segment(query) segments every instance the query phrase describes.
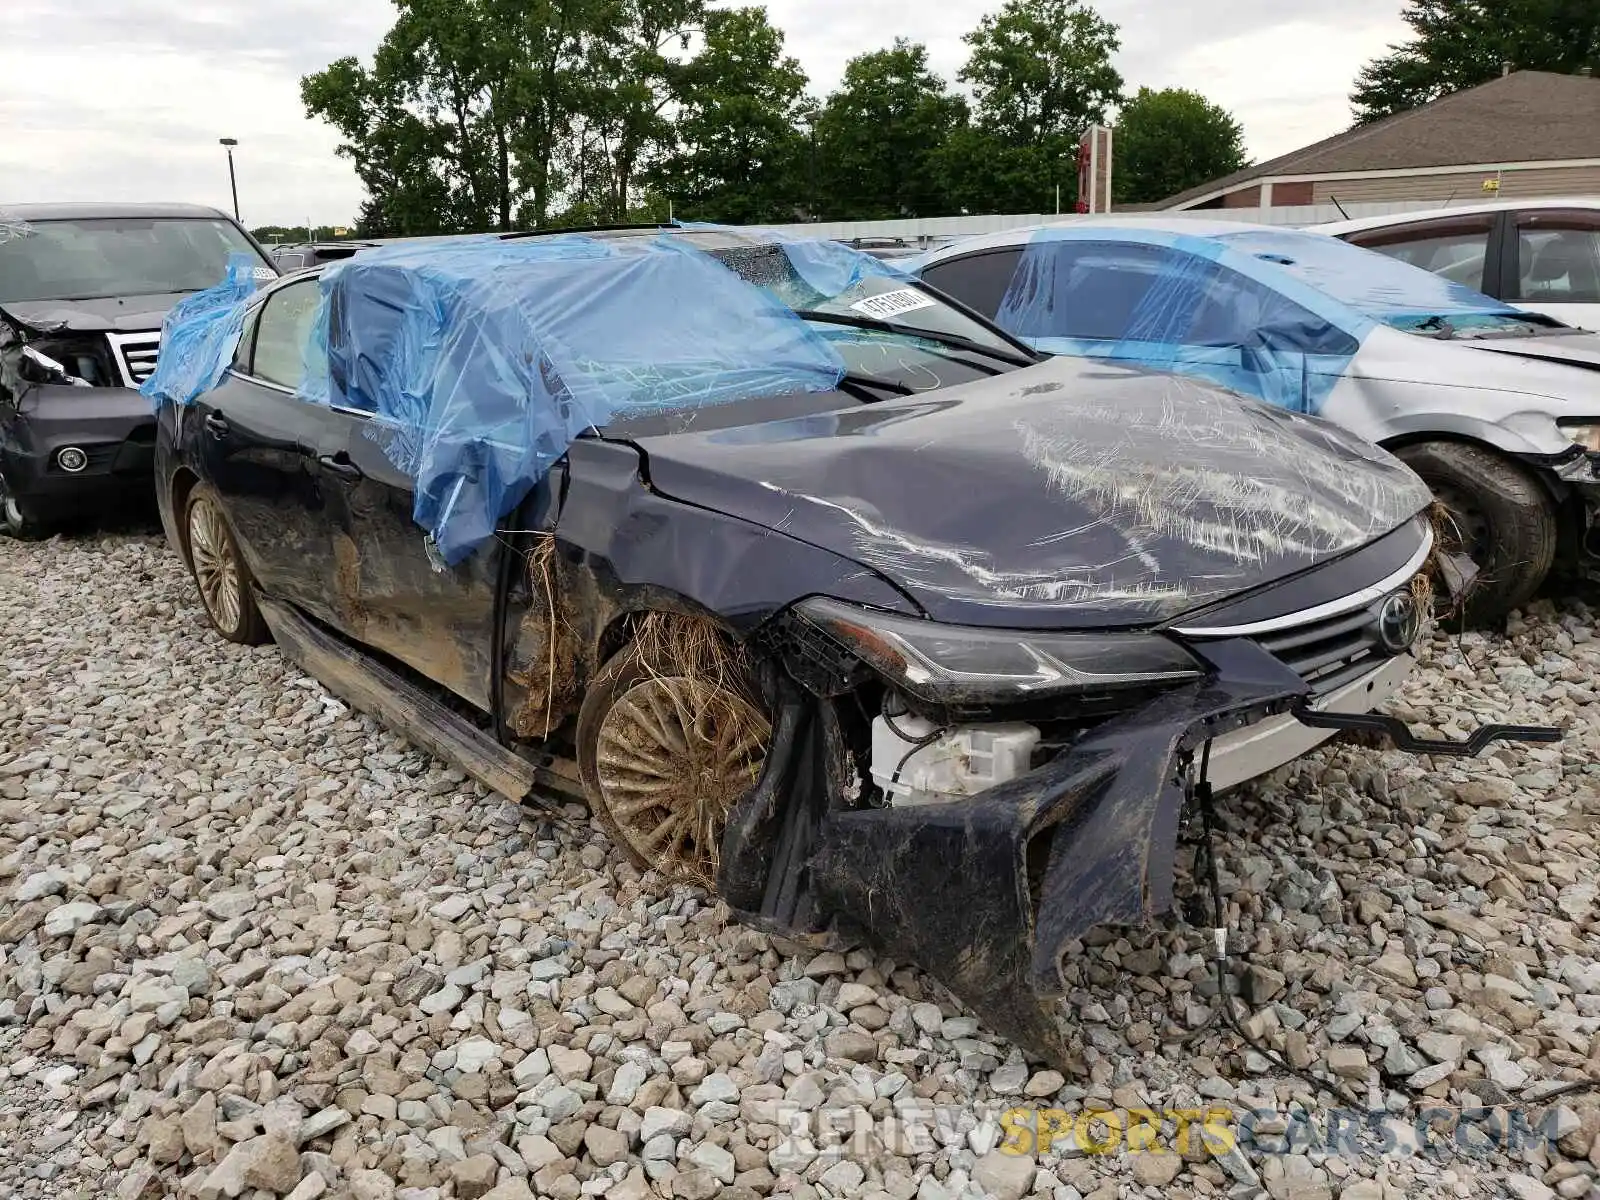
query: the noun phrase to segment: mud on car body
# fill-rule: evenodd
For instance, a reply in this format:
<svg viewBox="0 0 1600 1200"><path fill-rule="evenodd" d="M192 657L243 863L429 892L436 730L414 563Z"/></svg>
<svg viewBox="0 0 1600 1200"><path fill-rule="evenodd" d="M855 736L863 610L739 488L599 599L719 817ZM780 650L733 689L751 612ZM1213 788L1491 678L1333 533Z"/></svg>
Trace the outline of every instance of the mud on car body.
<svg viewBox="0 0 1600 1200"><path fill-rule="evenodd" d="M1233 784L1289 761L1381 701L1410 667L1421 614L1412 590L1432 547L1428 491L1406 467L1341 430L1185 379L1062 358L1043 362L991 326L873 259L842 248L727 231L653 231L381 249L256 295L193 394L170 393L159 411L158 492L168 536L192 567L211 621L229 639L276 641L327 684L519 800L556 788L583 798L635 863L712 886L746 921L795 932L848 928L929 969L995 1026L1041 1056L1063 1058L1051 1007L1067 945L1097 922L1140 922L1171 903L1175 834L1197 750L1215 785Z"/></svg>
<svg viewBox="0 0 1600 1200"><path fill-rule="evenodd" d="M250 255L261 277L278 275L246 232L220 211L189 205L34 205L0 209L0 528L19 537L42 533L63 518L112 511L130 499L149 503L155 420L149 403L134 390L155 370L163 315L185 295L211 286L221 274L231 252Z"/></svg>

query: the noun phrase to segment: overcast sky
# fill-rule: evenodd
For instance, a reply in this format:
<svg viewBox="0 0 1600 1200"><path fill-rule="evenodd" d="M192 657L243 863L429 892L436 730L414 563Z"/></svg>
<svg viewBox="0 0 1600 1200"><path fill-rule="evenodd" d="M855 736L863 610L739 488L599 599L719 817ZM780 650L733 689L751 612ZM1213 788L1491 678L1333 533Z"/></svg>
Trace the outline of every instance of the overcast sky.
<svg viewBox="0 0 1600 1200"><path fill-rule="evenodd" d="M178 200L228 206L226 158L217 138L235 136L241 209L247 224L345 223L357 213L362 191L349 165L334 156L336 139L326 127L305 117L298 96L299 77L349 53L367 59L392 21L388 0L0 0L0 200ZM1264 160L1339 131L1350 123L1347 96L1357 69L1407 32L1398 15L1402 0L1346 0L1336 5L1308 0L1097 0L1100 13L1121 26L1123 46L1117 64L1129 86L1189 86L1232 111L1243 124L1251 156ZM928 43L934 66L952 79L965 57L961 37L996 0L771 0L768 9L821 95L835 85L848 58L905 36Z"/></svg>

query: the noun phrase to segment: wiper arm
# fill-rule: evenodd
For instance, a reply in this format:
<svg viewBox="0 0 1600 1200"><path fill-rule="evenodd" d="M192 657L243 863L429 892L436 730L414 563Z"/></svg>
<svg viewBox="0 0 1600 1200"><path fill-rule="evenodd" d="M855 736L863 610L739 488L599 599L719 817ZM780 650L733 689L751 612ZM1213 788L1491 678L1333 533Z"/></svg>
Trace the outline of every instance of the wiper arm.
<svg viewBox="0 0 1600 1200"><path fill-rule="evenodd" d="M900 381L858 372L846 372L841 378L841 384L852 384L858 389L875 388L901 396L909 396L918 394L918 390Z"/></svg>
<svg viewBox="0 0 1600 1200"><path fill-rule="evenodd" d="M1026 356L1024 351L998 348L958 335L871 318L812 310L795 310L799 318L828 324L872 330L913 337L980 354L1018 366L1032 366L1041 361L1037 356Z"/></svg>

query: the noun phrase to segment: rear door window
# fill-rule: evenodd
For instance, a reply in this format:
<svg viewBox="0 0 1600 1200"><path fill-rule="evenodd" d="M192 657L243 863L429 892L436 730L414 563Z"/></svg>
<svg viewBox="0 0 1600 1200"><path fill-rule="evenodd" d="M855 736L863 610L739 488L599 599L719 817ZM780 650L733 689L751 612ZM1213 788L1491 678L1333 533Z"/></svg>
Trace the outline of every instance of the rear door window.
<svg viewBox="0 0 1600 1200"><path fill-rule="evenodd" d="M1517 283L1514 294L1506 298L1536 303L1600 303L1600 212L1539 210L1520 213L1517 218Z"/></svg>
<svg viewBox="0 0 1600 1200"><path fill-rule="evenodd" d="M1382 253L1478 291L1484 291L1489 250L1495 214L1472 215L1357 232L1344 236L1346 242Z"/></svg>

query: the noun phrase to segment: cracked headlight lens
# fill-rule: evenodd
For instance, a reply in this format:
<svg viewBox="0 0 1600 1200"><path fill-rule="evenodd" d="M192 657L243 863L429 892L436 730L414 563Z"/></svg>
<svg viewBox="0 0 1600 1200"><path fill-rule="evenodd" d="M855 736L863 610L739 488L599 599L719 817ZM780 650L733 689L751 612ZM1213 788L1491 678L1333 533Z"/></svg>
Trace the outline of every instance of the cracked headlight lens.
<svg viewBox="0 0 1600 1200"><path fill-rule="evenodd" d="M898 688L932 703L952 703L981 698L1018 700L1065 693L1106 691L1176 685L1203 677L1204 669L1180 645L1158 634L1010 630L948 625L885 613L818 597L795 606L799 615L871 666Z"/></svg>

